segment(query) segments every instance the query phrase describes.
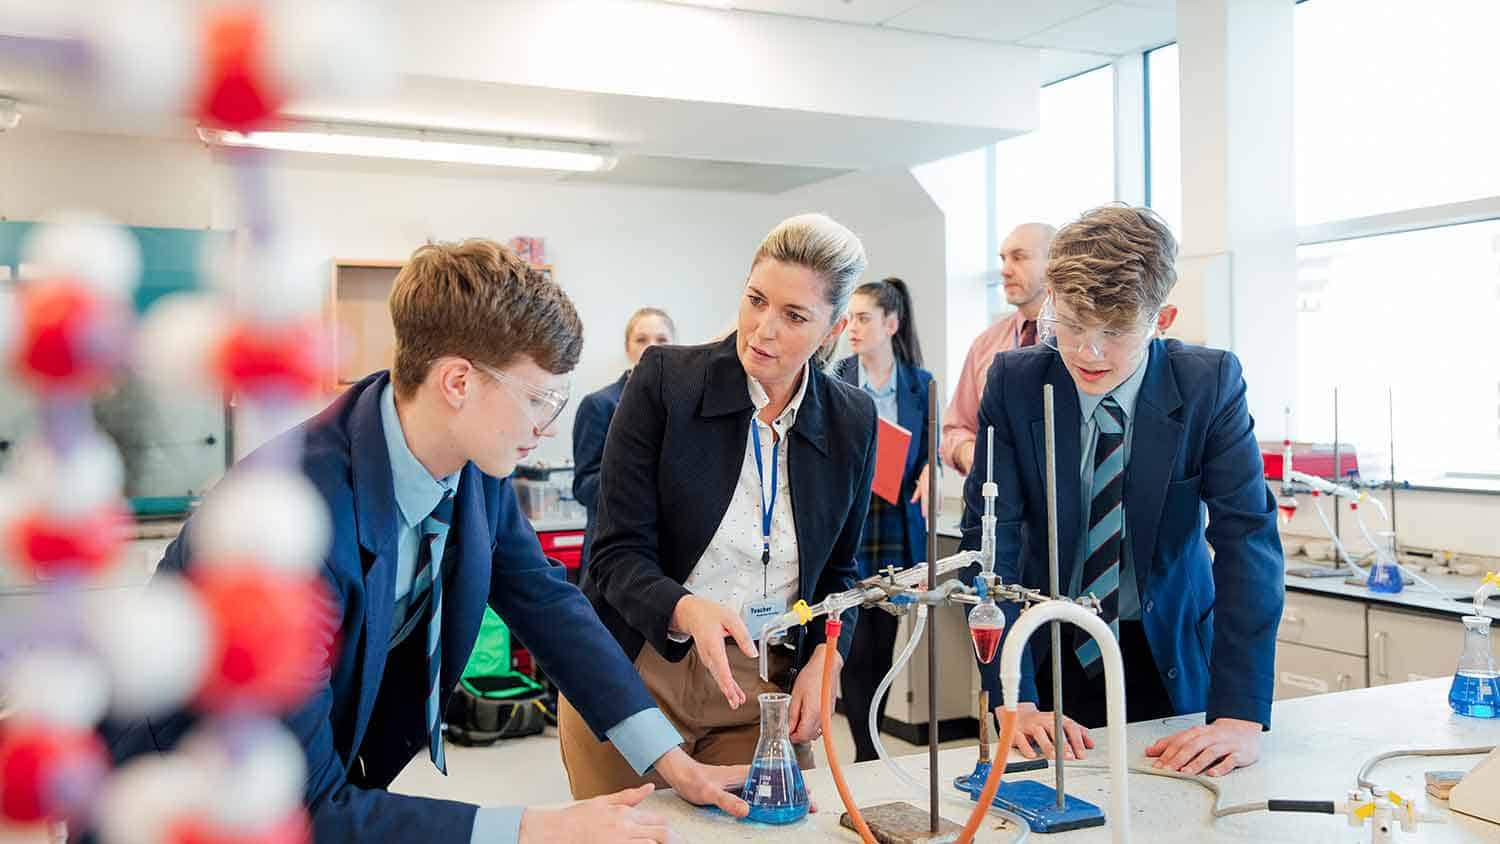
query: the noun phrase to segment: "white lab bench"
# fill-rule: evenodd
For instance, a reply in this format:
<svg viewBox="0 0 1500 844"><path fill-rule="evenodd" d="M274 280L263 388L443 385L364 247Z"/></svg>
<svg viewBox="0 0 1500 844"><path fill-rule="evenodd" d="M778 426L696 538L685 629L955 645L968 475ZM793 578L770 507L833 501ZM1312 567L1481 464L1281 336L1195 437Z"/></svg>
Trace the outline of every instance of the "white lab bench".
<svg viewBox="0 0 1500 844"><path fill-rule="evenodd" d="M1260 762L1220 779L1225 804L1269 799L1339 800L1353 786L1359 765L1377 753L1398 748L1474 746L1500 744L1500 721L1466 718L1452 713L1446 704L1447 680L1438 679L1276 702L1271 731L1262 737ZM1160 844L1215 842L1272 842L1333 844L1368 840L1368 832L1349 828L1344 818L1329 815L1256 813L1213 820L1211 793L1194 783L1135 774L1129 776L1133 841ZM822 811L795 825L777 828L739 822L721 814L689 806L667 792L649 797L645 806L666 816L684 841L721 843L746 841L855 842L858 837L838 825L842 808L828 770L807 771L807 782ZM1419 808L1443 815L1446 824L1423 824L1416 833L1399 835L1397 840L1433 844L1500 842L1500 826L1449 811L1444 803L1425 795L1422 772L1431 769L1467 770L1479 757L1393 759L1374 769L1372 780L1418 802ZM880 762L848 766L844 771L861 806L905 799L926 808L926 792L911 796ZM952 779L973 769L975 750L959 747L939 753L943 815L961 824L973 803L951 788ZM1145 765L1144 748L1159 738L1203 720L1201 714L1129 725L1125 735L1131 766ZM1069 767L1066 772L1067 792L1107 809L1110 790L1106 772ZM1057 844L1110 841L1109 826L1031 838ZM1017 835L992 815L977 840L981 842L1010 842ZM1098 745L1087 761L1103 763L1109 741L1117 740L1107 729L1092 732ZM905 757L901 764L925 783L927 755ZM1016 776L1050 782L1052 771L1038 771Z"/></svg>

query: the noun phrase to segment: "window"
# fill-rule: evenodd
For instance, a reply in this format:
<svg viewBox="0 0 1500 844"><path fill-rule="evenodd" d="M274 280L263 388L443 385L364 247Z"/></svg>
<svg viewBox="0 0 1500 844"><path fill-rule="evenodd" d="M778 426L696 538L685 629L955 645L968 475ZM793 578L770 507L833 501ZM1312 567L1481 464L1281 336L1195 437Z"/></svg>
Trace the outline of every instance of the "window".
<svg viewBox="0 0 1500 844"><path fill-rule="evenodd" d="M1001 241L1016 225L1032 221L1042 221L1060 227L1087 210L1115 199L1114 104L1114 68L1104 67L1045 86L1040 93L1040 125L1037 131L1001 142L995 146L995 197L993 230ZM995 275L988 299L992 318L1009 310Z"/></svg>
<svg viewBox="0 0 1500 844"><path fill-rule="evenodd" d="M1177 44L1171 44L1146 53L1148 150L1147 205L1163 217L1180 241L1181 237L1182 207L1179 60Z"/></svg>
<svg viewBox="0 0 1500 844"><path fill-rule="evenodd" d="M1493 327L1500 323L1500 220L1303 246L1298 249L1299 310L1297 324L1301 359L1298 431L1317 440L1332 441L1334 390L1339 388L1339 439L1357 446L1362 472L1369 480L1386 480L1391 429L1387 408L1387 389L1393 401L1396 469L1401 480L1450 486L1476 475L1500 475L1500 358L1493 350ZM1267 429L1279 436L1279 420Z"/></svg>
<svg viewBox="0 0 1500 844"><path fill-rule="evenodd" d="M1015 226L1028 221L1044 221L1059 227L1088 209L1112 201L1115 193L1114 132L1114 68L1104 67L1044 87L1041 92L1039 131L1000 142L996 147L996 230L1002 238Z"/></svg>
<svg viewBox="0 0 1500 844"><path fill-rule="evenodd" d="M1500 169L1495 160L1495 140L1500 134L1500 74L1496 73L1494 38L1500 30L1500 3L1448 0L1412 4L1407 0L1311 0L1298 5L1295 12L1297 217L1300 225L1371 215L1500 195Z"/></svg>

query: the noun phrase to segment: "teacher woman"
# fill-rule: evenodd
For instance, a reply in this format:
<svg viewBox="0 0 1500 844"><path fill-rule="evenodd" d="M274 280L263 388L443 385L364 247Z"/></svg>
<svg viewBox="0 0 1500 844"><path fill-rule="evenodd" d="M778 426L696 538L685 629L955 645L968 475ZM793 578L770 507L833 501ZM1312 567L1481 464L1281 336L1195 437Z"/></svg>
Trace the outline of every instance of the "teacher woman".
<svg viewBox="0 0 1500 844"><path fill-rule="evenodd" d="M868 512L876 452L876 411L871 397L822 371L848 321L845 308L866 264L863 246L852 232L824 215L791 217L774 228L756 251L740 300L736 332L718 342L697 347L656 347L646 351L626 386L606 443L592 561L582 587L696 760L729 765L750 763L759 733L758 693L791 692L791 736L802 768L813 766L810 742L819 735L821 672L826 659L841 667L853 638L854 611L846 612L839 642L826 643L821 622L796 630L784 644L756 642L762 624L803 598L810 603L854 585L861 530ZM610 793L643 781L609 742L594 736L565 699L558 706L563 761L576 798ZM771 682L759 680L757 658L761 647L770 647Z"/></svg>

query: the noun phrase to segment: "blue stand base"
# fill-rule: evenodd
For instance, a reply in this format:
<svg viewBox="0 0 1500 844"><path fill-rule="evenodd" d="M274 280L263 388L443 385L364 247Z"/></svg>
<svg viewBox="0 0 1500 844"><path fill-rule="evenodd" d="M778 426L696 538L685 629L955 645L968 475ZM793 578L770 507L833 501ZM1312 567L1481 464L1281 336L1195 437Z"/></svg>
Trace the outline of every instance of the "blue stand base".
<svg viewBox="0 0 1500 844"><path fill-rule="evenodd" d="M1101 808L1084 800L1065 795L1064 809L1058 810L1055 789L1036 781L1022 780L1018 781L1003 781L993 801L993 805L1012 812L1025 819L1032 831L1041 834L1060 832L1103 825L1106 819ZM982 789L983 779L974 780L971 776L955 779L955 785L973 800L977 800Z"/></svg>

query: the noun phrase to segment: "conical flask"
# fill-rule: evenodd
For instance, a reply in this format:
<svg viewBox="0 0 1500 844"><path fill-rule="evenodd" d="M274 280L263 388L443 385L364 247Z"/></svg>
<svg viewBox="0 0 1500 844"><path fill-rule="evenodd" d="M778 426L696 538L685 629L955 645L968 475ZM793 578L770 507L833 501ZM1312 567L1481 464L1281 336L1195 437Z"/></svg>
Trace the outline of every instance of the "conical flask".
<svg viewBox="0 0 1500 844"><path fill-rule="evenodd" d="M742 796L749 803L750 811L747 820L770 824L788 824L803 819L809 810L809 797L789 735L790 695L783 693L763 693L758 696L760 708L760 735Z"/></svg>
<svg viewBox="0 0 1500 844"><path fill-rule="evenodd" d="M1465 628L1464 646L1450 691L1449 700L1451 708L1460 715L1484 718L1500 718L1500 677L1490 648L1490 619L1482 616L1464 616L1463 621Z"/></svg>
<svg viewBox="0 0 1500 844"><path fill-rule="evenodd" d="M1005 616L992 599L985 599L970 612L968 620L970 632L977 658L982 664L988 664L994 659L1005 625Z"/></svg>
<svg viewBox="0 0 1500 844"><path fill-rule="evenodd" d="M1375 558L1367 577L1366 585L1371 591L1387 593L1400 593L1403 588L1403 575L1397 564L1397 544L1395 532L1383 531L1376 534L1379 545L1375 548Z"/></svg>

